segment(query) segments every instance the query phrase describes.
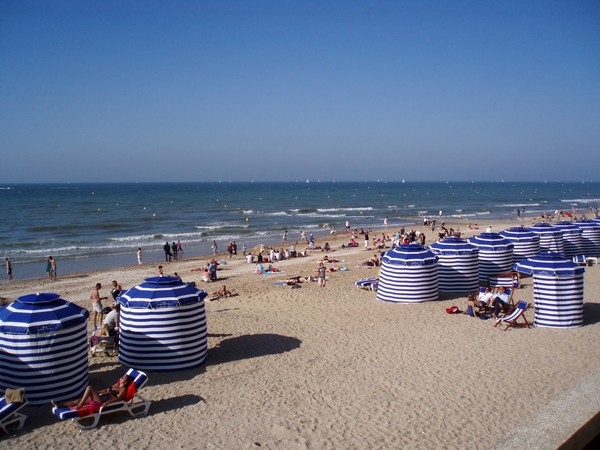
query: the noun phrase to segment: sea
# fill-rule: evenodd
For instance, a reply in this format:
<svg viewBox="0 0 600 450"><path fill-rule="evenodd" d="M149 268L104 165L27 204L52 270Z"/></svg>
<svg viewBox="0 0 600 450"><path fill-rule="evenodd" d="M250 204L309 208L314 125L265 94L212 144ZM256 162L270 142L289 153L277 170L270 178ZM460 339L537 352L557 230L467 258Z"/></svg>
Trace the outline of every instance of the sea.
<svg viewBox="0 0 600 450"><path fill-rule="evenodd" d="M532 218L559 210L588 215L600 204L600 182L328 182L307 180L291 182L207 182L185 183L20 184L0 186L0 202L2 213L0 221L0 257L12 260L14 280L45 278L47 256L56 258L58 276L100 269L137 264L136 250L141 247L143 264L158 264L164 260L163 244L182 241L185 258L210 255L213 241L217 243L219 252L224 252L228 242L235 241L239 250L260 244L279 245L286 230L288 243L300 240L300 231L313 234L317 240L325 238L333 228L343 232L347 220L352 228L381 228L387 216L390 230L422 226L424 217L446 220L461 218L481 226L492 219L518 220L517 213Z"/></svg>

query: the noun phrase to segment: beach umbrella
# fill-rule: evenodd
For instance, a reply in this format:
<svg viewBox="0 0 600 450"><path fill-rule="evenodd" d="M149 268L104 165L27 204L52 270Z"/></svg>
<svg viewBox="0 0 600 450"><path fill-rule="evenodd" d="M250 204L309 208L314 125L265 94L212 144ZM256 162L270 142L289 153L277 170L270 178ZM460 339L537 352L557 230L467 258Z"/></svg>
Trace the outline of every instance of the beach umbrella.
<svg viewBox="0 0 600 450"><path fill-rule="evenodd" d="M455 237L448 237L430 245L429 247L432 253L438 257L438 272L439 290L445 292L476 292L479 282L478 247L474 246L463 239Z"/></svg>
<svg viewBox="0 0 600 450"><path fill-rule="evenodd" d="M377 296L378 300L401 303L415 303L434 300L438 300L438 270L437 257L429 250L418 244L405 244L387 251L382 258Z"/></svg>
<svg viewBox="0 0 600 450"><path fill-rule="evenodd" d="M593 220L586 220L584 221L578 221L573 223L582 230L582 236L581 240L582 244L581 249L581 254L590 257L600 257L600 224Z"/></svg>
<svg viewBox="0 0 600 450"><path fill-rule="evenodd" d="M61 401L76 398L82 394L88 383L88 363L87 320L90 314L86 309L61 298L59 294L51 293L37 293L20 297L12 303L0 308L0 391L9 388L25 388L28 401L34 405L48 403L52 400Z"/></svg>
<svg viewBox="0 0 600 450"><path fill-rule="evenodd" d="M565 259L560 253L541 253L533 257L515 264L514 269L520 272L533 275L535 314L535 325L542 327L571 328L583 326L583 299L584 283L583 276L585 269L570 260Z"/></svg>
<svg viewBox="0 0 600 450"><path fill-rule="evenodd" d="M545 221L533 225L529 230L536 234L538 234L540 238L540 252L550 252L564 254L563 232Z"/></svg>
<svg viewBox="0 0 600 450"><path fill-rule="evenodd" d="M500 232L499 234L514 245L513 252L513 262L518 262L522 260L535 255L539 253L540 249L540 240L539 235L532 232L527 228L522 226L518 227L513 227Z"/></svg>
<svg viewBox="0 0 600 450"><path fill-rule="evenodd" d="M470 243L478 247L479 251L478 255L479 271L479 281L480 285L488 285L490 276L508 272L512 269L514 244L499 234L500 233L482 233L467 240Z"/></svg>
<svg viewBox="0 0 600 450"><path fill-rule="evenodd" d="M128 366L146 370L167 371L197 367L205 361L207 354L207 332L204 300L206 292L184 282L179 277L153 277L120 295L117 301L121 304L120 317L119 362Z"/></svg>
<svg viewBox="0 0 600 450"><path fill-rule="evenodd" d="M568 221L563 221L555 224L554 226L562 232L563 240L564 254L566 258L573 258L574 256L583 254L582 251L582 230L572 222Z"/></svg>

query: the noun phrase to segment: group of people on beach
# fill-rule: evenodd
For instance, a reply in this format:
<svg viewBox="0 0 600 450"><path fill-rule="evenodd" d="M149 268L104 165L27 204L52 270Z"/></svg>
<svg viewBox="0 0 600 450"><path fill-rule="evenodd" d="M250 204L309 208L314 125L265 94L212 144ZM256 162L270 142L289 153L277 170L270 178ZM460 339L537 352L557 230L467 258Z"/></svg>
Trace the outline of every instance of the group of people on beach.
<svg viewBox="0 0 600 450"><path fill-rule="evenodd" d="M171 245L167 240L163 247L165 255L165 262L170 262L174 260L178 260L183 253L184 253L182 244L180 240L176 242L173 241ZM141 249L137 249L140 254L138 258L138 263L141 264Z"/></svg>

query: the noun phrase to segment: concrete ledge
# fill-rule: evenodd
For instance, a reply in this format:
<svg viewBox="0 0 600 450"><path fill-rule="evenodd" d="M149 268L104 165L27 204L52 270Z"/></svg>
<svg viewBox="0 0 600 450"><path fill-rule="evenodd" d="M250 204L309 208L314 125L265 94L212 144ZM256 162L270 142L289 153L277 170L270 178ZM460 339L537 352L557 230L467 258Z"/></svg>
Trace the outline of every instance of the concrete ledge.
<svg viewBox="0 0 600 450"><path fill-rule="evenodd" d="M600 370L597 371L583 379L571 390L565 393L542 409L537 416L525 424L510 432L510 437L492 448L499 449L554 449L569 450L582 449L598 435L600 428Z"/></svg>

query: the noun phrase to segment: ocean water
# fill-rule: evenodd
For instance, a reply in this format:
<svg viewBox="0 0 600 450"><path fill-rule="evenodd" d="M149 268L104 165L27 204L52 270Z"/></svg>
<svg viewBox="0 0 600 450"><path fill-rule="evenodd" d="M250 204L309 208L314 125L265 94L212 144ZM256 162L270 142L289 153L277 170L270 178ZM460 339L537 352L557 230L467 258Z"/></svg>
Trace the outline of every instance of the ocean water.
<svg viewBox="0 0 600 450"><path fill-rule="evenodd" d="M238 247L280 243L283 231L288 230L288 242L299 240L301 230L319 237L326 235L334 225L341 232L347 219L353 227L381 227L387 215L391 228L422 224L422 216L459 217L482 225L487 219L516 218L516 209L524 210L527 217L557 210L576 210L579 216L600 204L600 183L422 182L271 182L68 184L28 184L0 186L1 219L0 224L0 257L11 258L15 280L45 277L46 257L52 255L57 261L59 276L89 270L136 264L136 248L142 247L144 263L157 263L164 260L163 246L165 242L182 241L186 257L209 255L212 241L216 240L220 251L224 251L228 242L234 240Z"/></svg>

